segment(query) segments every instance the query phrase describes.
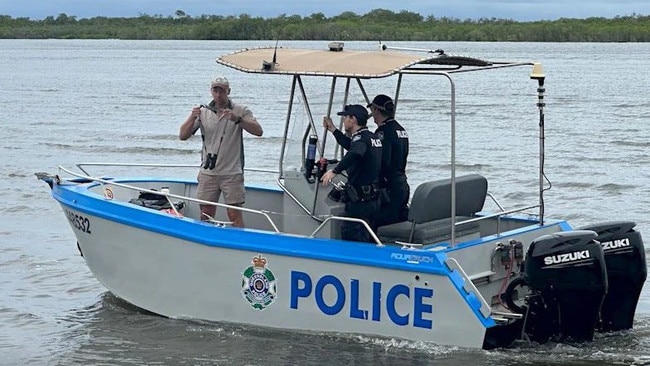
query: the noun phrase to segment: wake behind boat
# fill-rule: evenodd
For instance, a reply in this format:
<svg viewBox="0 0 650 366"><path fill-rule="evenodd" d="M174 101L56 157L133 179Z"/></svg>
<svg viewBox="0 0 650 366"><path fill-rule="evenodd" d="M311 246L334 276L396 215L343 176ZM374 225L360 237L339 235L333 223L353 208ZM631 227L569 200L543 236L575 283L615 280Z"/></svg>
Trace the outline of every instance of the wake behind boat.
<svg viewBox="0 0 650 366"><path fill-rule="evenodd" d="M217 58L220 65L266 77L292 78L277 174L272 185L246 187L246 203L243 210L246 229L231 227L220 202L216 217L201 222L199 204L213 204L196 199L197 180L142 176L147 166L132 164L78 164L75 170L60 166L58 175L36 174L50 185L75 234L80 253L97 279L113 294L141 308L166 317L240 323L284 329L373 335L484 349L511 345L517 339L536 341L591 341L595 332L631 329L640 292L647 276L643 242L632 221L612 221L575 229L568 222L544 217L544 194L548 184L544 171L544 75L540 64L531 62L497 62L447 54L441 50L424 52L383 46L377 51L349 51L336 41L323 50L272 47L240 50ZM317 182L325 170L336 165L342 153L314 123L314 116L330 115L333 108L351 103L369 104L366 85L380 78L395 81L395 103L400 116L399 97L403 83L410 78L441 78L450 82L450 176L413 185L408 220L378 228L376 232L364 223L375 243L350 242L340 239L340 223L356 219L342 217L343 203L330 199L330 191ZM490 192L491 181L479 173L456 175L456 76L491 71L496 78L502 69L530 69L521 80L533 80L537 90L537 114L530 118L539 126L539 171L536 202L505 208ZM328 100L316 107L323 92L309 84L325 79L331 82ZM111 166L128 167L135 173L122 177L109 175ZM158 170L175 166L155 165ZM100 168L99 175L88 172ZM488 212L487 204L497 208Z"/></svg>

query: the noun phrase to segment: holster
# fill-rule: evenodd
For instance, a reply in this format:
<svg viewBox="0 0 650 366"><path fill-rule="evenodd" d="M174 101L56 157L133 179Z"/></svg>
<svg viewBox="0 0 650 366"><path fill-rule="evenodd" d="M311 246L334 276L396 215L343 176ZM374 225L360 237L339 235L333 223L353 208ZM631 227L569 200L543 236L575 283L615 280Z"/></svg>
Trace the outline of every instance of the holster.
<svg viewBox="0 0 650 366"><path fill-rule="evenodd" d="M329 192L328 197L334 201L339 202L353 202L351 203L360 202L366 202L378 199L380 190L377 184L359 186L358 188L353 185L348 183L342 189L338 189L335 187Z"/></svg>
<svg viewBox="0 0 650 366"><path fill-rule="evenodd" d="M387 205L390 201L390 196L387 188L385 187L383 187L379 189L379 196L380 204L383 205Z"/></svg>
<svg viewBox="0 0 650 366"><path fill-rule="evenodd" d="M328 197L332 200L336 202L344 202L343 199L343 190L340 190L335 187L331 189L332 190L328 193Z"/></svg>
<svg viewBox="0 0 650 366"><path fill-rule="evenodd" d="M379 188L377 184L372 184L368 185L362 185L357 188L352 185L346 185L346 189L350 202L367 202L375 200L379 197Z"/></svg>
<svg viewBox="0 0 650 366"><path fill-rule="evenodd" d="M360 201L360 197L358 192L357 191L354 186L348 183L345 187L345 194L347 197L347 202L356 202Z"/></svg>

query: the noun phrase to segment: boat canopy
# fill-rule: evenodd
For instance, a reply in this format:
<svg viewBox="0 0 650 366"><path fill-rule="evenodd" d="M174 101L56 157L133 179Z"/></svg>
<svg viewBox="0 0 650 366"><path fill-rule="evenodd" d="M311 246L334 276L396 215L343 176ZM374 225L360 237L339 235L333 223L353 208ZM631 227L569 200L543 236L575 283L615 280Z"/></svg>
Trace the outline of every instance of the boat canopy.
<svg viewBox="0 0 650 366"><path fill-rule="evenodd" d="M323 209L332 209L328 206L319 207L320 185L313 173L315 161L327 160L333 157L332 161L338 161L343 153L335 143L332 156L327 153L327 130L323 128L321 134L310 105L307 91L302 83L302 76L318 76L332 79L326 111L319 111L318 115L330 116L335 105L340 103L341 107L353 101L366 105L370 100L364 86L365 81L396 76L396 86L393 99L397 110L403 75L443 76L450 82L450 123L451 133L450 152L451 176L450 207L451 227L456 227L456 89L452 74L522 66L534 66L530 78L538 81L538 105L540 112L540 147L539 204L525 207L526 210L539 207L539 223L543 225L544 210L543 197L545 177L543 172L544 152L543 93L544 74L540 64L529 62L507 61L491 61L470 57L446 54L442 49L432 50L388 46L380 43L378 50L345 50L342 42L332 42L324 49L295 49L272 46L243 49L218 57L216 63L247 73L293 76L280 154L278 184L293 201L315 220L321 221L320 214ZM303 103L306 117L292 124L292 116L296 99ZM352 81L356 81L364 101L350 98ZM312 136L316 142L314 146L319 155L307 159L308 143ZM337 78L344 79L344 94L336 94ZM451 244L455 244L455 231L451 230ZM338 126L342 130L342 120Z"/></svg>
<svg viewBox="0 0 650 366"><path fill-rule="evenodd" d="M439 50L420 55L391 51L344 51L342 47L319 50L291 49L279 47L247 48L219 57L216 62L243 72L254 73L284 74L359 78L364 79L388 77L417 65L491 66L491 62L466 57L450 56Z"/></svg>

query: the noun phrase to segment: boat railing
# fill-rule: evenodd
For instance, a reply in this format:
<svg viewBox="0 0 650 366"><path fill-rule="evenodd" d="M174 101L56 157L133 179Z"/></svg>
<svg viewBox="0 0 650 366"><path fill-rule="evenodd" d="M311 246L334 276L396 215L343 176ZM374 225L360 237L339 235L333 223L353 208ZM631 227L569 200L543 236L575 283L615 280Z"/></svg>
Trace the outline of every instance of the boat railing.
<svg viewBox="0 0 650 366"><path fill-rule="evenodd" d="M487 194L486 194L494 203L501 211L501 212L505 211L505 209L499 202L491 193L487 192Z"/></svg>
<svg viewBox="0 0 650 366"><path fill-rule="evenodd" d="M286 195L294 201L294 203L298 205L306 214L310 216L314 219L322 223L322 219L318 216L317 216L312 212L306 206L302 204L298 198L292 193L290 189L287 188L281 180L279 177L276 181L277 185L282 189L285 195Z"/></svg>
<svg viewBox="0 0 650 366"><path fill-rule="evenodd" d="M208 201L201 200L189 197L145 189L100 178L92 177L84 167L96 166L133 167L158 168L197 168L197 165L183 164L153 164L131 163L86 162L74 164L78 169L85 173L85 175L75 173L59 165L59 170L76 177L95 181L101 184L109 184L129 189L166 196L168 200L172 198L180 199L206 205L213 205L219 207L231 208L245 212L263 215L276 233L280 232L277 226L266 212L247 208ZM363 220L355 218L335 216L330 216L324 220L319 217L320 224L309 237L313 237L325 227L327 223L334 220L354 222L362 224L377 245L382 246L384 245L367 223ZM277 171L263 169L247 168L244 170L248 171L277 174ZM288 193L294 201L300 204L299 200L291 195L290 191L284 187L278 178L277 183L287 195ZM221 224L222 222L210 218L213 222ZM172 203L172 209L178 214L174 205ZM307 208L301 205L304 210L308 212Z"/></svg>
<svg viewBox="0 0 650 366"><path fill-rule="evenodd" d="M79 165L98 165L103 164L108 166L112 164L96 163L91 164L86 163L84 164L77 164L80 170L84 171L85 174L76 173L62 166L59 166L59 171L62 171L72 176L100 183L102 186L109 185L125 188L126 189L155 194L165 196L171 204L170 198L174 198L205 205L211 205L240 211L263 216L276 233L280 233L278 227L266 212L243 207L230 205L216 202L206 201L190 197L173 194L171 193L148 189L101 178L89 176ZM153 167L177 167L180 165L169 164L165 165L158 164ZM136 164L123 163L125 164L115 164L115 166L136 166ZM172 208L177 215L178 212L172 203Z"/></svg>
<svg viewBox="0 0 650 366"><path fill-rule="evenodd" d="M472 218L465 220L454 222L454 226L458 226L474 222L477 222L494 218L497 218L496 234L499 235L501 234L500 226L502 217L508 215L515 213L524 212L532 209L539 208L539 204L532 205L508 210L503 209L499 204L499 208L503 211L487 215L483 215L478 217ZM535 215L529 213L527 215Z"/></svg>
<svg viewBox="0 0 650 366"><path fill-rule="evenodd" d="M93 162L84 162L75 164L76 167L88 176L90 177L91 175L84 167L89 167L93 166L98 167L132 167L155 168L199 168L195 165L185 164L154 164L132 163L115 163ZM70 173L73 175L77 175Z"/></svg>
<svg viewBox="0 0 650 366"><path fill-rule="evenodd" d="M194 168L198 170L199 166L192 164L154 164L132 163L116 163L94 162L75 163L75 165L77 168L89 176L92 175L86 171L83 167L96 166L101 166L105 167L109 166L118 167L133 167L156 168ZM245 168L244 170L247 172L257 172L273 174L280 174L277 170L266 169L256 168Z"/></svg>
<svg viewBox="0 0 650 366"><path fill-rule="evenodd" d="M499 206L502 211L496 213L460 221L454 223L455 226L458 226L470 223L496 218L497 220L497 235L501 235L500 224L501 217L515 213L524 212L528 210L534 209L539 207L539 205L533 205L507 210L506 211L500 204ZM375 233L365 221L361 219L348 217L336 216L329 216L322 221L322 223L308 236L314 238L327 224L327 223L334 220L354 222L362 224L369 233L371 237L378 246L384 246L383 242L379 239ZM400 245L413 249L417 247L421 247L423 243L410 243L400 242Z"/></svg>
<svg viewBox="0 0 650 366"><path fill-rule="evenodd" d="M380 247L384 245L374 232L370 227L367 222L361 219L357 218L337 216L328 216L308 237L313 238L319 232L331 221L336 221L334 220L343 221L354 222L363 225L366 230L367 230L374 241Z"/></svg>

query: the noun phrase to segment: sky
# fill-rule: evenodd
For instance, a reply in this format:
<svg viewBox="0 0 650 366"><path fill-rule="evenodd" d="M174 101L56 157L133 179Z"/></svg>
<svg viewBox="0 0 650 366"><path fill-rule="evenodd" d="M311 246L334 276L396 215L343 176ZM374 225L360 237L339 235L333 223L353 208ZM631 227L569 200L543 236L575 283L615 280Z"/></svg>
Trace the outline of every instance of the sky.
<svg viewBox="0 0 650 366"><path fill-rule="evenodd" d="M203 15L234 15L247 14L254 17L276 17L283 14L306 16L319 12L329 17L349 11L362 15L374 9L385 9L397 12L404 10L414 12L424 16L445 17L463 19L496 18L521 21L554 20L561 18L578 18L601 17L610 18L635 14L640 15L650 15L650 0L400 0L396 1L372 0L277 0L273 1L231 0L210 1L206 0L0 0L0 15L7 15L14 18L25 17L35 20L64 13L69 16L75 16L79 19L98 16L113 17L136 17L144 14L154 16L174 16L177 10L181 10L191 17Z"/></svg>

